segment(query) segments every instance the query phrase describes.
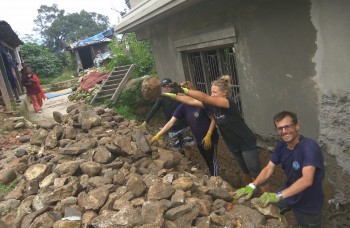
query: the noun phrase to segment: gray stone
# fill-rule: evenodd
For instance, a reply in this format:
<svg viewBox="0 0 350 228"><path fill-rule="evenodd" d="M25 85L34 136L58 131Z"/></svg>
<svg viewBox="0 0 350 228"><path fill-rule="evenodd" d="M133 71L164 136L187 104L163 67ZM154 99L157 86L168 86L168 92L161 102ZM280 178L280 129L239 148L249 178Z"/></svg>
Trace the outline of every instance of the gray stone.
<svg viewBox="0 0 350 228"><path fill-rule="evenodd" d="M62 123L63 121L63 114L59 113L61 112L55 111L52 113L53 115L54 120L58 123Z"/></svg>
<svg viewBox="0 0 350 228"><path fill-rule="evenodd" d="M129 191L131 191L135 197L139 197L146 189L146 185L143 181L141 177L137 175L132 175L128 180L126 184L127 188L128 186Z"/></svg>
<svg viewBox="0 0 350 228"><path fill-rule="evenodd" d="M47 149L51 149L55 148L58 144L58 141L62 135L62 127L60 125L56 125L52 131L50 131L45 140L45 146Z"/></svg>
<svg viewBox="0 0 350 228"><path fill-rule="evenodd" d="M15 171L13 170L15 169L9 168L7 169L1 170L0 173L0 184L5 185L9 184L10 183L15 180L17 176Z"/></svg>
<svg viewBox="0 0 350 228"><path fill-rule="evenodd" d="M113 183L112 182L112 180L110 178L102 176L96 176L89 178L88 182L90 186L94 187L94 188L109 184Z"/></svg>
<svg viewBox="0 0 350 228"><path fill-rule="evenodd" d="M86 132L90 130L92 128L96 126L102 125L101 124L101 117L97 115L94 111L90 110L86 111L82 111L81 113L79 113L78 121L81 126L82 130Z"/></svg>
<svg viewBox="0 0 350 228"><path fill-rule="evenodd" d="M164 221L163 213L164 214L166 208L165 208L164 204L158 201L153 201L155 202L149 201L147 201L143 203L142 208L141 215L142 213L143 223L146 224L151 224L162 228Z"/></svg>
<svg viewBox="0 0 350 228"><path fill-rule="evenodd" d="M48 171L49 166L44 164L36 164L31 166L25 171L24 175L27 181L29 181L35 179L41 179L45 177Z"/></svg>
<svg viewBox="0 0 350 228"><path fill-rule="evenodd" d="M75 173L83 162L85 162L82 160L79 160L75 161L69 161L62 164L58 164L53 171L59 175L59 176L64 177L68 177L75 174Z"/></svg>
<svg viewBox="0 0 350 228"><path fill-rule="evenodd" d="M111 152L105 147L104 146L100 146L95 149L95 153L93 157L93 159L95 162L104 164L108 163L114 159Z"/></svg>
<svg viewBox="0 0 350 228"><path fill-rule="evenodd" d="M198 217L196 220L195 227L206 228L210 228L211 223L210 222L210 217Z"/></svg>
<svg viewBox="0 0 350 228"><path fill-rule="evenodd" d="M113 141L113 143L116 147L121 148L115 152L113 152L119 156L125 156L132 155L133 153L133 147L131 145L131 137L125 136L121 136L117 138Z"/></svg>
<svg viewBox="0 0 350 228"><path fill-rule="evenodd" d="M101 172L102 168L102 167L99 163L88 161L89 162L85 162L81 164L80 163L80 168L84 174L86 174L90 177L96 176L97 175Z"/></svg>
<svg viewBox="0 0 350 228"><path fill-rule="evenodd" d="M38 129L40 130L35 131L31 138L30 139L30 144L33 145L41 146L42 145L45 143L45 140L49 132L47 130L43 129Z"/></svg>
<svg viewBox="0 0 350 228"><path fill-rule="evenodd" d="M65 220L60 220L56 221L53 225L53 228L80 228L81 226L81 221L77 221Z"/></svg>
<svg viewBox="0 0 350 228"><path fill-rule="evenodd" d="M152 152L150 151L152 150L148 140L146 138L144 134L140 129L136 129L135 132L134 136L136 140L137 147L144 153Z"/></svg>
<svg viewBox="0 0 350 228"><path fill-rule="evenodd" d="M172 184L172 185L175 189L180 190L187 191L191 189L194 183L193 182L192 178L190 177L180 177L180 178L173 181Z"/></svg>
<svg viewBox="0 0 350 228"><path fill-rule="evenodd" d="M0 215L2 215L2 216L6 214L20 205L20 200L11 199L4 201L0 201Z"/></svg>
<svg viewBox="0 0 350 228"><path fill-rule="evenodd" d="M215 199L222 199L228 202L232 201L233 199L233 198L229 193L227 190L228 189L220 188L213 188L208 191L209 196L210 195Z"/></svg>
<svg viewBox="0 0 350 228"><path fill-rule="evenodd" d="M72 126L67 126L64 130L64 135L66 139L76 139L77 133L78 135L78 130Z"/></svg>
<svg viewBox="0 0 350 228"><path fill-rule="evenodd" d="M156 183L150 187L148 193L147 197L149 200L153 200L168 199L174 194L175 190L169 183Z"/></svg>
<svg viewBox="0 0 350 228"><path fill-rule="evenodd" d="M30 135L24 135L19 137L19 142L24 143L30 142L30 140L32 136Z"/></svg>
<svg viewBox="0 0 350 228"><path fill-rule="evenodd" d="M18 149L15 154L16 157L22 157L27 154L27 153L26 149Z"/></svg>
<svg viewBox="0 0 350 228"><path fill-rule="evenodd" d="M113 186L114 185L105 185L107 186L102 186L94 189L87 193L83 192L81 192L78 196L78 205L86 209L88 209L97 210L101 208L106 201L108 197L110 190Z"/></svg>
<svg viewBox="0 0 350 228"><path fill-rule="evenodd" d="M277 206L273 204L269 204L265 207L261 207L259 203L259 198L253 198L251 201L251 207L256 209L261 213L264 215L269 216L273 218L281 219L280 210Z"/></svg>
<svg viewBox="0 0 350 228"><path fill-rule="evenodd" d="M72 104L67 107L66 110L67 113L71 113L71 112L79 107L79 104L77 103L73 104Z"/></svg>
<svg viewBox="0 0 350 228"><path fill-rule="evenodd" d="M92 223L93 227L133 227L137 225L140 225L142 222L141 212L139 208L127 208L117 212L116 211L104 210L100 215L93 219Z"/></svg>
<svg viewBox="0 0 350 228"><path fill-rule="evenodd" d="M20 123L16 123L14 127L14 129L24 128L25 127L25 123L23 122L18 122Z"/></svg>
<svg viewBox="0 0 350 228"><path fill-rule="evenodd" d="M34 220L28 228L45 227L53 227L54 223L58 220L61 219L55 214L50 212L46 212L46 213L40 215L34 219Z"/></svg>
<svg viewBox="0 0 350 228"><path fill-rule="evenodd" d="M96 141L92 139L86 138L72 144L68 145L64 148L60 148L58 151L59 154L68 155L79 155L86 152L90 149L95 148L96 144Z"/></svg>
<svg viewBox="0 0 350 228"><path fill-rule="evenodd" d="M51 120L47 120L49 121L42 121L37 124L39 128L41 128L49 131L49 130L53 129L56 124Z"/></svg>

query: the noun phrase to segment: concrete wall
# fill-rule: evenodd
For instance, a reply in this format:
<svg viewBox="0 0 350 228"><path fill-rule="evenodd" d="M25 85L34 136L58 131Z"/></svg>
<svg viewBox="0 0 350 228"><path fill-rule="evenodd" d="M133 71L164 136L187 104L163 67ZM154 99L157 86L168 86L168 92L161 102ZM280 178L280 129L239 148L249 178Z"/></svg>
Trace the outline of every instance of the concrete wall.
<svg viewBox="0 0 350 228"><path fill-rule="evenodd" d="M315 81L318 87L319 99L319 117L320 125L319 140L323 149L327 152L326 156L327 178L328 182L335 191L334 201L343 204L350 203L350 117L350 44L349 40L350 34L350 27L348 22L350 21L350 2L345 0L325 1L319 1L313 0L311 14L313 24L317 31L317 37L316 41L317 49L313 58L316 74Z"/></svg>
<svg viewBox="0 0 350 228"><path fill-rule="evenodd" d="M315 64L312 59L316 51L316 31L311 21L310 13L311 3L303 0L289 1L256 1L249 3L242 1L222 0L219 5L216 1L206 1L147 28L150 32L152 47L156 60L159 77L170 77L181 82L185 77L179 51L176 46L177 42L190 37L199 39L209 33L216 32L219 38L221 32L230 29L235 33L237 42L235 46L237 53L237 60L239 83L242 90L242 98L244 115L248 123L256 133L265 136L270 136L274 134L272 116L275 112L285 109L297 112L303 126L302 133L316 139L319 131L318 112L318 95L314 79L315 75ZM256 110L259 110L258 116Z"/></svg>
<svg viewBox="0 0 350 228"><path fill-rule="evenodd" d="M187 39L195 42L216 35L218 40L230 29L236 41L230 44L235 46L237 60L238 74L244 115L249 126L259 135L263 138L271 138L275 136L272 119L273 114L282 110L289 110L297 113L301 124L301 134L319 141L327 158L327 180L336 186L337 197L342 195L345 203L349 201L350 147L350 84L350 25L350 1L344 0L327 1L323 0L296 0L292 1L284 0L258 0L254 1L234 0L222 0L218 1L204 0L204 1L181 12L144 28L139 34L143 34L143 39L149 36L156 61L159 78L169 77L177 81L185 80L184 68L181 58L181 53L178 44Z"/></svg>

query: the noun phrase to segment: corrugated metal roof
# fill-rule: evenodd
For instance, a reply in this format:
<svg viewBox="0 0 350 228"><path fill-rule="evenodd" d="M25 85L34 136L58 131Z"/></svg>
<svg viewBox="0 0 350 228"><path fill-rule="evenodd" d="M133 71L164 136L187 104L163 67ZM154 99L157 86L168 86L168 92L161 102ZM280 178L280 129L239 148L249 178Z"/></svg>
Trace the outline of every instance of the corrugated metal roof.
<svg viewBox="0 0 350 228"><path fill-rule="evenodd" d="M13 31L11 27L6 21L0 20L0 40L7 44L8 45L15 48L16 47L23 44L23 43L19 38L15 32Z"/></svg>

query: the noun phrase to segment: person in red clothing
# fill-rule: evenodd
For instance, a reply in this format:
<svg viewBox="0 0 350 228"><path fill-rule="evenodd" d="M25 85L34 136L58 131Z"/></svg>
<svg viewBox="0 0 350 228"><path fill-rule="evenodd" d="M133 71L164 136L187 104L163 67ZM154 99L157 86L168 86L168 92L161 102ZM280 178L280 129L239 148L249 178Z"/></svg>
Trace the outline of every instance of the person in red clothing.
<svg viewBox="0 0 350 228"><path fill-rule="evenodd" d="M30 99L33 105L35 111L40 113L42 109L43 101L46 97L45 94L42 89L40 83L40 81L37 75L33 73L30 67L25 68L25 73L26 74L22 75L21 81L22 85L26 88L27 95Z"/></svg>

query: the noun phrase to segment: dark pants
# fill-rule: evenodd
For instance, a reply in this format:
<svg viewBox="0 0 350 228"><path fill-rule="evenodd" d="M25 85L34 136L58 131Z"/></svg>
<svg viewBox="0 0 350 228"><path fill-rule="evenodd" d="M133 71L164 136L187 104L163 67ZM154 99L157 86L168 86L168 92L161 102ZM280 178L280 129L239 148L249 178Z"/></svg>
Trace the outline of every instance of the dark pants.
<svg viewBox="0 0 350 228"><path fill-rule="evenodd" d="M205 150L202 144L197 144L197 146L208 167L212 176L218 176L218 170L217 153L217 144L213 144L209 150Z"/></svg>
<svg viewBox="0 0 350 228"><path fill-rule="evenodd" d="M246 174L251 174L251 176L255 179L259 174L261 170L259 154L257 149L253 149L255 150L243 151L233 152L234 157L243 173Z"/></svg>
<svg viewBox="0 0 350 228"><path fill-rule="evenodd" d="M301 211L290 206L285 200L282 200L276 204L280 208L281 212L282 213L283 213L291 209L292 209L294 215L297 221L299 227L300 226L306 228L319 228L321 227L322 213L316 214L309 214L302 212ZM283 189L281 188L277 191L281 191Z"/></svg>

